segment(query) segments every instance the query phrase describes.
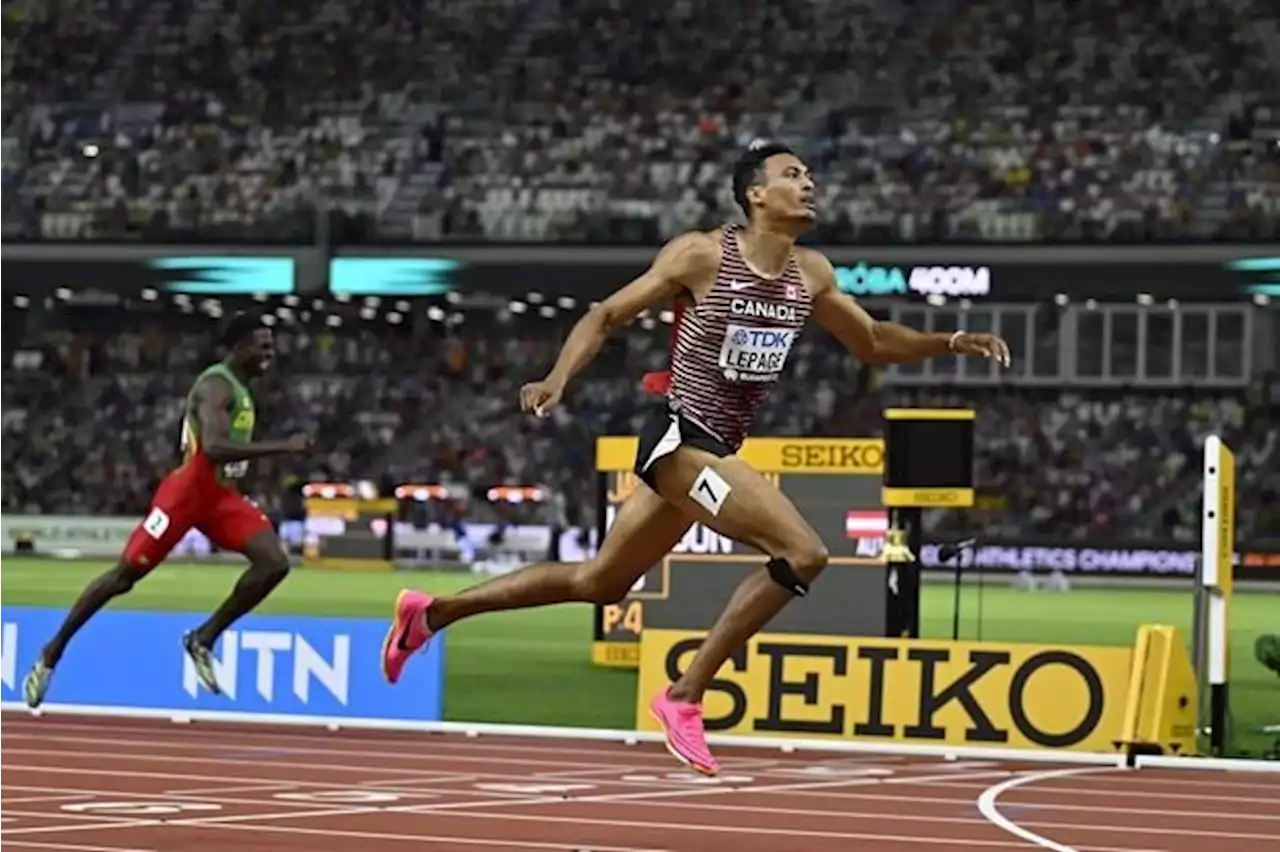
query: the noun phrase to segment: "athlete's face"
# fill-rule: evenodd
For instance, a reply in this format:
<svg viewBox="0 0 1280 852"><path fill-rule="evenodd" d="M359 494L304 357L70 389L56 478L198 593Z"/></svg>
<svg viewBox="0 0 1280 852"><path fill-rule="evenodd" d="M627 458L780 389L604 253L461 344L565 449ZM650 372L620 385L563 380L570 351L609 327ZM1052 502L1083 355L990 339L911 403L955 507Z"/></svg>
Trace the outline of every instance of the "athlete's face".
<svg viewBox="0 0 1280 852"><path fill-rule="evenodd" d="M756 194L752 200L756 208L775 220L813 222L817 217L816 192L811 173L802 160L791 154L777 154L763 162L763 180L751 191Z"/></svg>
<svg viewBox="0 0 1280 852"><path fill-rule="evenodd" d="M270 368L275 356L274 338L271 329L265 328L255 329L252 334L241 346L241 358L247 369L256 375L264 373Z"/></svg>

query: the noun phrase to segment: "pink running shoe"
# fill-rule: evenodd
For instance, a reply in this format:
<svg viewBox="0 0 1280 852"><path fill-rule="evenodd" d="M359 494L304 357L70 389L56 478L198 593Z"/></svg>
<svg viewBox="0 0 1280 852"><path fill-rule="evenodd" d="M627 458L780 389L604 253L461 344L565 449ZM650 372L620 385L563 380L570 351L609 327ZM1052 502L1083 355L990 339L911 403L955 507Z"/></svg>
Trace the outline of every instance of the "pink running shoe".
<svg viewBox="0 0 1280 852"><path fill-rule="evenodd" d="M393 685L398 681L403 669L411 655L428 644L433 634L426 626L424 614L434 598L422 592L405 589L397 597L393 620L384 639L382 654L382 666L385 678Z"/></svg>
<svg viewBox="0 0 1280 852"><path fill-rule="evenodd" d="M669 698L669 689L661 692L650 702L651 713L663 728L666 736L666 746L669 752L688 767L704 775L715 776L720 768L718 761L711 753L705 739L701 703L676 701Z"/></svg>

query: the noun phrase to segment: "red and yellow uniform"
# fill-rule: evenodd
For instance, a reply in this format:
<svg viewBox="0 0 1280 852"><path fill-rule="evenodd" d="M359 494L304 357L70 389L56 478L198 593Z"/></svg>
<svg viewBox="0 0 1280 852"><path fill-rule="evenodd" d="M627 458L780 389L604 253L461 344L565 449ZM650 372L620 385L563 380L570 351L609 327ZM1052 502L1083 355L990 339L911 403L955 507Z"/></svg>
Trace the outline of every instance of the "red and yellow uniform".
<svg viewBox="0 0 1280 852"><path fill-rule="evenodd" d="M233 392L229 410L229 441L247 444L252 438L256 415L252 393L222 362L211 366L201 373L187 398L181 436L182 464L163 479L155 492L148 514L132 533L123 553L122 562L141 572L149 571L162 561L192 527L198 529L221 549L239 552L252 537L272 529L270 521L260 509L240 492L234 483L248 471L248 461L244 460L217 465L204 452L200 444L201 424L194 388L211 376L228 383Z"/></svg>

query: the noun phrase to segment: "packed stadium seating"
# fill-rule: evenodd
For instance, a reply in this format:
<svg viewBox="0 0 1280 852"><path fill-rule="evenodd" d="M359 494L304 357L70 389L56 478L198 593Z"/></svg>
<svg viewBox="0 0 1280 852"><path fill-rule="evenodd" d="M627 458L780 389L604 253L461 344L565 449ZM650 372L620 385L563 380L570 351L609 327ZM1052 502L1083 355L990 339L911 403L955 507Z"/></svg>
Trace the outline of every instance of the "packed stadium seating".
<svg viewBox="0 0 1280 852"><path fill-rule="evenodd" d="M5 4L5 228L11 238L283 241L311 239L321 224L335 243L410 239L654 242L688 226L722 221L734 213L724 174L730 151L758 134L790 139L812 158L822 185L822 241L1055 240L1114 241L1272 238L1280 218L1280 108L1274 58L1280 47L1274 8L1264 0L1166 0L1137 9L1117 0L1041 3L918 4L907 0L759 0L736 8L731 22L712 6L683 2L653 6L609 0L488 0L359 4L196 0L78 0L57 5Z"/></svg>
<svg viewBox="0 0 1280 852"><path fill-rule="evenodd" d="M735 215L725 172L733 150L758 135L792 140L814 163L823 193L818 242L1200 241L1280 239L1280 28L1266 0L1167 0L1138 7L1115 0L961 4L882 0L754 0L725 17L718 8L685 0L653 6L616 0L492 0L371 3L223 0L74 0L54 5L5 3L4 233L7 240L198 242L544 241L654 244L684 228L718 224ZM563 324L493 330L477 315L453 331L425 323L415 333L360 335L320 327L282 331L281 375L268 384L274 430L306 425L326 436L316 461L265 465L258 491L269 506L284 477L374 475L391 481L546 482L587 514L591 436L634 429L645 402L635 378L665 358L665 329L629 329L552 422L530 423L515 417L516 387L553 356ZM1249 398L1083 391L981 392L981 480L1004 495L1009 510L987 521L1015 534L1194 536L1197 444L1209 429L1228 429L1251 471L1276 463L1277 432L1265 419L1275 386L1263 379ZM5 511L136 512L176 451L178 396L210 347L208 324L101 315L94 322L47 316L31 327L6 304L4 432L3 473ZM920 394L888 387L851 394L857 369L833 351L813 346L797 355L805 390L785 385L761 419L760 433L870 434L880 405ZM1278 529L1276 486L1256 473L1241 482L1244 529Z"/></svg>

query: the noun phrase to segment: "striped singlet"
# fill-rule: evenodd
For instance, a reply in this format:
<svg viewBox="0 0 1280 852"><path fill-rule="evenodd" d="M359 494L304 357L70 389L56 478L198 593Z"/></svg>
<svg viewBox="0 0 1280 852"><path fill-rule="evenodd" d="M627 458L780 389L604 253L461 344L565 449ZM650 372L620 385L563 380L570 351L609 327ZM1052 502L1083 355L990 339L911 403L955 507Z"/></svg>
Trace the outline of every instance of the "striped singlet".
<svg viewBox="0 0 1280 852"><path fill-rule="evenodd" d="M671 383L668 395L670 409L704 429L736 452L773 384L779 380L789 352L811 313L811 300L793 254L782 276L772 280L753 273L743 260L736 237L738 226L725 226L721 242L722 258L712 289L701 303L686 305L680 313L671 350Z"/></svg>

